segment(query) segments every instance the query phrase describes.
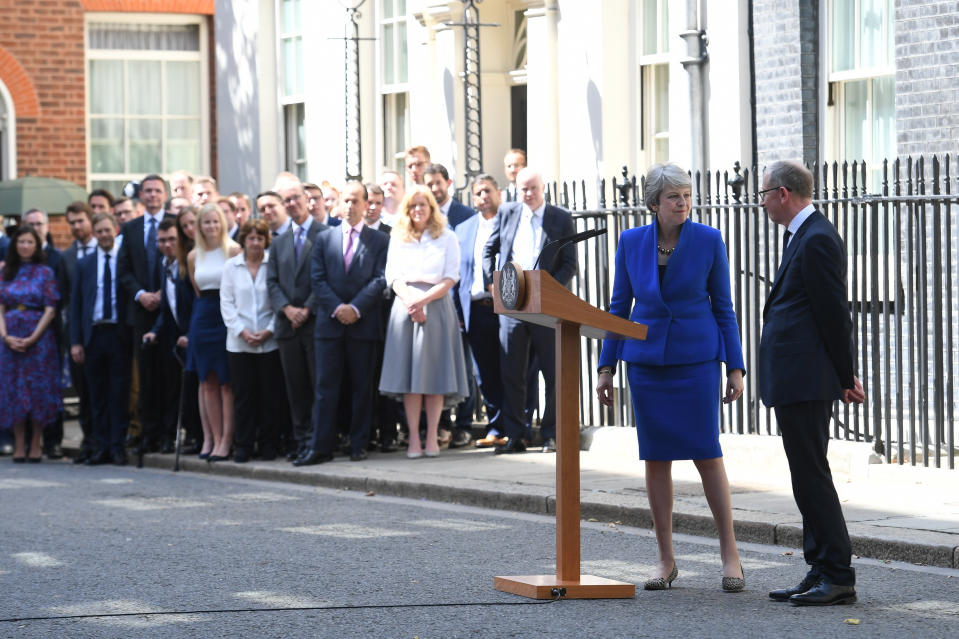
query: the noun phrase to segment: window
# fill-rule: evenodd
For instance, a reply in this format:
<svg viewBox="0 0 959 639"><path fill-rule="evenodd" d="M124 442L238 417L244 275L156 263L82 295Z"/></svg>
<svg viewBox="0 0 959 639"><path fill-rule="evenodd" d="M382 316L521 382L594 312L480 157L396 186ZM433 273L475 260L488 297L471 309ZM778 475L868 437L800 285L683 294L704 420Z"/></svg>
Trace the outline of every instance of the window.
<svg viewBox="0 0 959 639"><path fill-rule="evenodd" d="M644 0L641 15L641 26L642 40L640 62L641 120L640 126L644 165L648 166L654 163L667 161L669 157L669 72L668 59L669 53L667 0Z"/></svg>
<svg viewBox="0 0 959 639"><path fill-rule="evenodd" d="M134 23L126 16L112 20L108 14L93 14L87 25L88 103L88 174L91 188L106 188L117 194L127 181L140 178L149 173L169 173L181 169L196 173L208 173L208 89L204 61L206 57L206 29L204 19L190 16L159 16L157 22L148 22L140 15Z"/></svg>
<svg viewBox="0 0 959 639"><path fill-rule="evenodd" d="M405 149L409 146L410 131L408 83L408 60L406 0L380 0L379 22L380 72L379 84L382 97L383 119L383 153L384 163L398 171L400 175L406 175L403 163Z"/></svg>
<svg viewBox="0 0 959 639"><path fill-rule="evenodd" d="M832 0L829 13L828 103L831 131L829 138L832 160L865 160L869 169L870 191L879 192L882 160L896 156L895 118L894 12L893 0Z"/></svg>
<svg viewBox="0 0 959 639"><path fill-rule="evenodd" d="M0 180L16 179L16 141L15 137L16 131L12 97L4 84L0 81Z"/></svg>
<svg viewBox="0 0 959 639"><path fill-rule="evenodd" d="M279 13L278 25L279 29L278 37L280 64L279 82L280 86L280 101L282 109L284 125L284 146L285 170L295 174L305 181L307 172L304 90L304 80L302 0L278 0L277 8Z"/></svg>

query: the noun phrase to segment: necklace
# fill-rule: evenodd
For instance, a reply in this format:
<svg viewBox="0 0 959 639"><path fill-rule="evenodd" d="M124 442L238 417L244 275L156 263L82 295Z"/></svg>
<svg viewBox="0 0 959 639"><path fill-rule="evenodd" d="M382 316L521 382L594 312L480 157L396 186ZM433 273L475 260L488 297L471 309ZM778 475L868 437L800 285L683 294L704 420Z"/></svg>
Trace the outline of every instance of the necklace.
<svg viewBox="0 0 959 639"><path fill-rule="evenodd" d="M657 248L659 253L665 256L669 256L675 251L675 247L669 248L665 248L661 242L657 242Z"/></svg>

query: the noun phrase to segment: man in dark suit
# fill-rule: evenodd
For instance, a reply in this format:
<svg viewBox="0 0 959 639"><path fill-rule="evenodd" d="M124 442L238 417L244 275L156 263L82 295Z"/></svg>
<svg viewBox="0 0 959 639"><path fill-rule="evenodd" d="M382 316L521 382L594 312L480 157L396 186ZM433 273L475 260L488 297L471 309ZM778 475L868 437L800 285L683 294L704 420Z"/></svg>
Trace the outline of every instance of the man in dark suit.
<svg viewBox="0 0 959 639"><path fill-rule="evenodd" d="M446 216L450 228L454 229L462 222L476 214L475 210L462 204L450 195L452 183L447 170L442 164L431 164L426 167L424 174L424 183L430 190L436 200L441 213Z"/></svg>
<svg viewBox="0 0 959 639"><path fill-rule="evenodd" d="M854 373L855 359L847 291L845 246L831 223L811 205L813 176L805 167L795 162L774 162L764 173L761 201L771 221L786 227L782 259L763 312L764 321L759 352L760 397L767 406L774 409L790 469L795 500L803 518L803 554L810 570L798 586L769 592L771 599L802 605L826 605L856 602L855 573L851 565L851 544L827 459L828 427L834 401L863 403L866 394Z"/></svg>
<svg viewBox="0 0 959 639"><path fill-rule="evenodd" d="M161 453L173 453L180 410L180 393L182 386L182 367L173 351L177 348L182 362L184 357L194 293L188 279L180 276L178 262L176 258L178 236L175 219L167 218L160 223L157 238L160 255L159 267L161 286L161 307L154 325L143 337L144 343L157 350L156 357L159 375L163 381L161 402L160 429ZM188 431L195 435L198 424L184 424Z"/></svg>
<svg viewBox="0 0 959 639"><path fill-rule="evenodd" d="M118 279L129 302L126 312L127 322L132 330L132 341L138 376L137 414L142 428L140 446L147 452L160 448L162 404L166 386L180 381L163 379L161 362L158 358L156 349L144 347L143 336L151 330L158 316L161 302L160 257L157 244L158 228L165 216L164 207L167 192L164 180L159 175L148 175L141 182L139 197L146 210L144 215L128 221L121 229L124 237L118 258Z"/></svg>
<svg viewBox="0 0 959 639"><path fill-rule="evenodd" d="M93 212L89 204L77 200L66 207L66 219L75 241L62 253L60 275L61 304L63 309L64 334L69 344L70 334L69 320L72 288L75 280L76 265L78 261L95 252L98 244L93 234L92 222ZM70 374L73 387L77 394L79 405L78 421L83 435L79 454L73 459L76 464L85 463L94 451L92 431L92 415L88 389L83 365L75 363L71 357L69 363Z"/></svg>
<svg viewBox="0 0 959 639"><path fill-rule="evenodd" d="M90 395L93 417L92 432L94 451L85 462L90 465L112 462L123 466L127 461L124 445L128 423L128 403L130 368L129 332L124 325L128 308L123 290L116 277L119 249L123 238L116 238L117 229L115 219L110 213L100 213L93 216L93 230L99 246L96 251L77 261L70 306L70 327L71 357L76 363L84 366Z"/></svg>
<svg viewBox="0 0 959 639"><path fill-rule="evenodd" d="M555 335L553 329L534 325L504 316L499 316L500 366L504 392L502 409L503 431L509 439L508 443L495 449L496 453L524 452L525 414L528 369L530 351L537 355L546 386L546 406L541 423L542 451L555 451ZM575 228L570 212L546 203L542 175L528 167L520 171L516 179L522 201L502 204L499 208L492 233L485 248L483 264L484 283L493 295L492 282L494 270L500 270L508 262L516 260L524 270L531 270L549 242L574 234ZM549 272L562 286L567 286L576 271L577 259L574 245L562 248L554 261L555 251L552 247L544 253L545 262L538 265Z"/></svg>
<svg viewBox="0 0 959 639"><path fill-rule="evenodd" d="M293 463L298 467L332 460L338 434L337 419L343 379L349 379L350 421L349 427L350 457L353 462L366 459L373 408L373 393L378 381L373 375L376 351L384 329L380 308L385 281L384 274L388 244L386 235L365 225L364 216L367 206L367 190L360 182L348 182L342 196L346 217L341 227L324 229L314 240L311 275L313 294L317 301L315 330L316 378L312 437L309 449Z"/></svg>
<svg viewBox="0 0 959 639"><path fill-rule="evenodd" d="M293 437L296 442L296 449L289 451L288 459L292 462L308 450L312 430L312 415L316 376L313 338L317 301L311 288L310 275L310 258L316 233L328 227L315 221L308 212L306 194L301 183L294 175L287 173L279 176L274 189L291 221L290 232L281 233L271 245L268 266L267 284L271 303L277 314L274 334L277 341L291 415ZM266 200L272 196L263 196L257 200Z"/></svg>

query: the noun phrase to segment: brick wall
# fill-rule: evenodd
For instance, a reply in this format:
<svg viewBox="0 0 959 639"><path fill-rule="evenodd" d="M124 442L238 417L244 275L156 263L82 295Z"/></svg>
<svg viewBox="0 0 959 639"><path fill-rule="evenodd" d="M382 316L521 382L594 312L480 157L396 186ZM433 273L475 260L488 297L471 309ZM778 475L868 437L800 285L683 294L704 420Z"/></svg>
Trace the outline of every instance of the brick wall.
<svg viewBox="0 0 959 639"><path fill-rule="evenodd" d="M84 116L85 103L83 9L79 1L62 0L41 3L28 0L0 0L0 11L4 24L0 32L0 78L11 92L17 114L17 168L19 176L28 174L62 178L84 186L86 178L86 146Z"/></svg>
<svg viewBox="0 0 959 639"><path fill-rule="evenodd" d="M817 69L818 51L818 0L757 0L754 5L756 96L757 162L760 167L776 160L801 158L808 163L814 161L818 154L818 134L819 124L817 96L819 82Z"/></svg>
<svg viewBox="0 0 959 639"><path fill-rule="evenodd" d="M895 14L897 153L901 156L938 154L959 152L959 4L954 0L897 0Z"/></svg>

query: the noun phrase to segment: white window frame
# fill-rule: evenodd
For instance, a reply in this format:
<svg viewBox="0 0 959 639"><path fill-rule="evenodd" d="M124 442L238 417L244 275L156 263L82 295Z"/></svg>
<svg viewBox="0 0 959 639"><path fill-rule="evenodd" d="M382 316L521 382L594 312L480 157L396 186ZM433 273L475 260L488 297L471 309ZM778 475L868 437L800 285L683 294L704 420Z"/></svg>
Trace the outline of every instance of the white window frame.
<svg viewBox="0 0 959 639"><path fill-rule="evenodd" d="M300 39L300 47L304 47L303 15L305 0L297 0L301 18L300 23L295 25L293 31L284 31L282 8L282 0L274 0L276 32L276 55L277 65L276 84L283 139L283 149L282 154L284 170L306 177L309 166L306 147L300 148L299 138L296 134L296 127L291 125L288 119L288 109L299 106L303 109L305 130L308 122L305 96L306 80L304 69L294 63L294 74L303 73L303 81L301 86L296 87L297 83L294 79L295 92L286 94L286 66L283 62L284 43L291 40Z"/></svg>
<svg viewBox="0 0 959 639"><path fill-rule="evenodd" d="M209 36L207 16L196 14L128 13L85 13L84 27L85 123L86 145L85 149L87 185L88 191L94 179L102 181L121 181L138 180L144 176L137 173L92 173L90 104L91 94L89 64L91 60L148 61L199 61L200 85L200 169L203 174L210 175L210 139L209 48L208 44ZM199 52L143 50L91 50L89 46L89 28L91 23L144 24L173 25L199 25ZM128 165L129 144L124 144L124 165ZM164 115L161 145L165 143L166 120ZM167 167L171 173L181 167ZM161 165L165 160L165 153L161 152ZM123 117L125 123L129 120L125 113ZM162 166L156 168L156 172L162 172Z"/></svg>
<svg viewBox="0 0 959 639"><path fill-rule="evenodd" d="M0 80L0 100L3 104L3 109L0 115L3 120L0 125L4 133L4 139L3 148L0 148L0 163L2 163L2 172L0 172L0 180L15 179L17 175L16 116L15 106L12 96L4 83Z"/></svg>
<svg viewBox="0 0 959 639"><path fill-rule="evenodd" d="M664 132L655 132L655 124L657 117L655 90L657 75L664 72L669 73L670 67L670 40L668 30L668 0L654 0L657 4L657 18L667 20L665 28L658 24L656 29L657 39L656 53L644 54L645 48L645 0L639 6L637 19L638 23L639 45L638 49L640 73L640 120L639 125L642 137L640 147L642 166L647 167L659 161L666 161L661 158L656 159L656 142L663 139L670 140L669 124ZM669 86L668 81L666 89L667 117L669 113Z"/></svg>
<svg viewBox="0 0 959 639"><path fill-rule="evenodd" d="M895 77L895 64L881 64L864 67L860 66L859 30L855 28L850 36L854 38L853 48L854 60L852 69L832 72L833 54L833 7L835 2L855 2L855 23L859 24L860 0L824 0L820 8L824 15L822 40L825 44L826 54L822 60L827 83L825 95L825 135L824 156L829 161L849 161L865 159L873 179L882 166L874 166L873 135L864 136L862 143L862 158L847 157L845 134L847 130L845 119L845 89L848 82L867 81L866 112L867 130L873 130L873 96L874 80ZM887 15L883 21L882 40L886 41L889 28L894 28L895 15ZM891 148L888 155L883 154L883 159L894 160L896 148ZM882 185L876 184L866 184L870 192L878 192Z"/></svg>
<svg viewBox="0 0 959 639"><path fill-rule="evenodd" d="M406 72L406 81L386 83L386 55L384 48L383 25L397 25L402 22L407 26L406 33L407 61L408 61L410 13L407 5L405 14L400 15L396 14L391 18L385 18L384 2L393 2L397 0L377 0L375 8L377 38L375 42L377 73L378 98L381 120L381 125L378 132L381 145L382 164L391 169L398 171L399 175L405 176L404 157L411 140L409 68ZM394 133L397 116L393 102L398 94L405 94L407 116L404 120L403 143L400 148L394 148ZM398 77L397 71L400 56L394 54L394 80ZM399 33L396 28L393 33Z"/></svg>

